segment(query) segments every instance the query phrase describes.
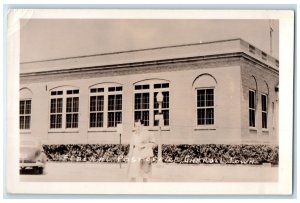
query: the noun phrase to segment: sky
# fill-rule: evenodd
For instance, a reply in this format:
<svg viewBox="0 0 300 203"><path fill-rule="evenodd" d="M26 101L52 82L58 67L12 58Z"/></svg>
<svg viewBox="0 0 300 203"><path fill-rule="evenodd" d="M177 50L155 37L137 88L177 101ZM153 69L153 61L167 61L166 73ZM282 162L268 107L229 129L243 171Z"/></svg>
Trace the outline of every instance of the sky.
<svg viewBox="0 0 300 203"><path fill-rule="evenodd" d="M273 49L272 55L277 58L279 54L279 21L271 20L197 20L193 19L189 20L128 20L78 19L31 19L29 20L21 20L21 27L20 40L21 62L26 62L88 55L130 50L174 45L213 41L226 39L241 38L260 49L270 54L270 21L274 31L272 43Z"/></svg>

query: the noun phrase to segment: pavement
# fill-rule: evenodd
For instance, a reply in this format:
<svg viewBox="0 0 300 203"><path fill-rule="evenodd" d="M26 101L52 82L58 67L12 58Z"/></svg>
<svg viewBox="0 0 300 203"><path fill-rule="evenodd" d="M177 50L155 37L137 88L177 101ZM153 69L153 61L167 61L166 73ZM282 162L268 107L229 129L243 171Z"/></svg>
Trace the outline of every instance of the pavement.
<svg viewBox="0 0 300 203"><path fill-rule="evenodd" d="M261 165L257 166L253 165L221 165L217 164L213 165L199 164L200 165L182 164L173 164L175 163L168 164L164 163L160 166L154 163L151 178L149 178L149 182L274 182L278 180L278 167L272 167L269 165ZM109 163L69 162L47 162L44 174L40 175L31 175L25 174L20 176L20 181L41 182L127 182L131 180L128 177L128 169L127 164L123 163L124 164Z"/></svg>

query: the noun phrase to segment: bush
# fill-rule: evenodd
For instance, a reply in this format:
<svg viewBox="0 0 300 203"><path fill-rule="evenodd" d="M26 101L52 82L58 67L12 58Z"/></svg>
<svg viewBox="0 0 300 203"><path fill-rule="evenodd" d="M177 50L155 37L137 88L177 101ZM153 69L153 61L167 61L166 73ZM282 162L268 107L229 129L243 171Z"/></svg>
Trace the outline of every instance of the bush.
<svg viewBox="0 0 300 203"><path fill-rule="evenodd" d="M162 150L163 162L167 163L190 164L251 164L257 165L265 163L270 163L273 165L278 165L279 159L278 153L279 149L277 145L276 147L265 145L245 145L247 144L237 145L211 144L194 144L190 145L184 144L178 145L162 145ZM113 163L122 162L126 162L129 154L129 145L122 145L112 144L69 144L67 145L43 145L45 153L50 161L75 162L109 162ZM157 146L153 148L154 153L154 157L152 157L152 162L157 162L158 147Z"/></svg>
<svg viewBox="0 0 300 203"><path fill-rule="evenodd" d="M187 145L184 144L180 145L163 145L163 162L169 163L192 164L254 164L256 165L266 163L270 163L274 165L278 165L279 160L278 155L278 146L274 147L266 145L244 145L246 144L238 145L210 144L194 145Z"/></svg>
<svg viewBox="0 0 300 203"><path fill-rule="evenodd" d="M120 149L120 145L114 144L69 144L67 145L43 145L44 152L50 161L77 162L87 162L85 161L94 162L125 162L125 159L128 154L129 150L129 145L121 145Z"/></svg>

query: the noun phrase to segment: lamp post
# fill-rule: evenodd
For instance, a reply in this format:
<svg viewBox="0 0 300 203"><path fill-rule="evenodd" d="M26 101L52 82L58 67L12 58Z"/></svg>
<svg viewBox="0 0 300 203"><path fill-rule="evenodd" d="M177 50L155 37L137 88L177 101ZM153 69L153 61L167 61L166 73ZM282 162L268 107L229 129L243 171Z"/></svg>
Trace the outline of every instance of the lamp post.
<svg viewBox="0 0 300 203"><path fill-rule="evenodd" d="M162 166L162 154L161 137L161 127L163 126L163 122L162 105L164 96L163 95L160 91L156 96L156 99L158 103L159 107L159 113L160 114L156 115L156 120L158 120L159 130L159 136L157 140L158 146L158 163L157 161L158 166Z"/></svg>

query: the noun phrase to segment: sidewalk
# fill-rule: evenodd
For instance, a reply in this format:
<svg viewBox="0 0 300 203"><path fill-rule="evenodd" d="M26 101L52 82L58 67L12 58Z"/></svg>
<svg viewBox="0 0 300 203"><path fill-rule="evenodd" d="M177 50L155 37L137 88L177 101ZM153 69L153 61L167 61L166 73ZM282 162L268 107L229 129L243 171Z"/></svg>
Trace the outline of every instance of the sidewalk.
<svg viewBox="0 0 300 203"><path fill-rule="evenodd" d="M154 163L152 177L149 182L209 182L213 181L220 182L218 181L235 182L252 182L265 181L272 182L277 181L278 175L278 167L242 165L205 165L203 164L199 165L177 164L167 164L163 163L162 167L158 167ZM21 175L21 181L46 181L54 182L52 181L63 182L125 182L129 181L127 174L127 164L122 164L120 169L120 164L110 163L85 163L63 162L48 162L46 166L45 175Z"/></svg>

